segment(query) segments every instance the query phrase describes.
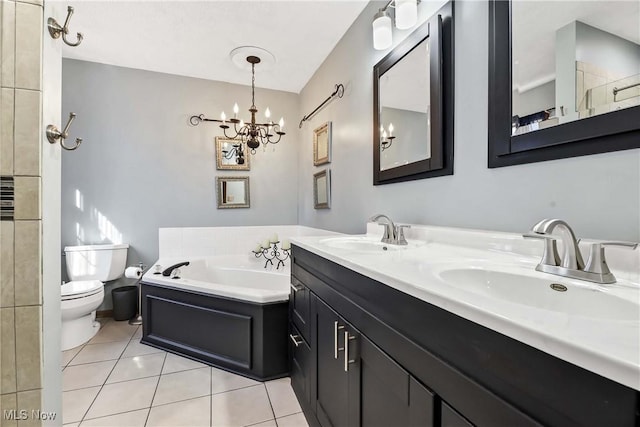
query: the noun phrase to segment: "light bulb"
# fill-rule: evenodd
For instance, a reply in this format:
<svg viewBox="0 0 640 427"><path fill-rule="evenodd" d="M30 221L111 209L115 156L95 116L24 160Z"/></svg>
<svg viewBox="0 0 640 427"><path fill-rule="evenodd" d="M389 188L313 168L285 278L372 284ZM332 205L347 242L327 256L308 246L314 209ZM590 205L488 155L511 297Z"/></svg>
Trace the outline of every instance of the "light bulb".
<svg viewBox="0 0 640 427"><path fill-rule="evenodd" d="M395 24L398 29L407 29L412 28L416 24L417 20L417 0L395 0Z"/></svg>
<svg viewBox="0 0 640 427"><path fill-rule="evenodd" d="M284 125L284 120L281 116L281 120L280 118L279 123L280 131L283 131Z"/></svg>
<svg viewBox="0 0 640 427"><path fill-rule="evenodd" d="M237 116L238 112L239 112L239 108L237 103L235 103L233 108L234 116L234 117Z"/></svg>
<svg viewBox="0 0 640 427"><path fill-rule="evenodd" d="M268 107L267 107L265 111L265 116L268 120L270 118L271 114L271 113Z"/></svg>
<svg viewBox="0 0 640 427"><path fill-rule="evenodd" d="M383 131L382 138L385 139L387 138L387 132L385 131Z"/></svg>
<svg viewBox="0 0 640 427"><path fill-rule="evenodd" d="M226 113L225 115L224 110L221 114L221 120L224 122L226 119Z"/></svg>
<svg viewBox="0 0 640 427"><path fill-rule="evenodd" d="M393 133L394 128L392 123L390 123L389 128L389 136L392 136L392 131Z"/></svg>
<svg viewBox="0 0 640 427"><path fill-rule="evenodd" d="M373 45L375 50L384 50L389 48L392 43L392 30L391 19L389 15L386 11L380 10L375 16L372 24L373 32Z"/></svg>

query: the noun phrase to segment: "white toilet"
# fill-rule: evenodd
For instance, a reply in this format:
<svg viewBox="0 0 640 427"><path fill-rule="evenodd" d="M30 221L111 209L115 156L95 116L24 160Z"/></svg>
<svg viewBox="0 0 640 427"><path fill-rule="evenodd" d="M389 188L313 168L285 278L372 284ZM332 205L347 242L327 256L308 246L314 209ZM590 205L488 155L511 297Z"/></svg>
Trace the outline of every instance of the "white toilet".
<svg viewBox="0 0 640 427"><path fill-rule="evenodd" d="M90 340L100 330L100 324L95 321L95 311L100 305L104 298L104 282L115 280L122 276L126 265L128 244L103 244L101 245L75 246L68 246L64 248L68 276L71 281L63 284L61 288L62 336L62 350L67 350L78 346Z"/></svg>

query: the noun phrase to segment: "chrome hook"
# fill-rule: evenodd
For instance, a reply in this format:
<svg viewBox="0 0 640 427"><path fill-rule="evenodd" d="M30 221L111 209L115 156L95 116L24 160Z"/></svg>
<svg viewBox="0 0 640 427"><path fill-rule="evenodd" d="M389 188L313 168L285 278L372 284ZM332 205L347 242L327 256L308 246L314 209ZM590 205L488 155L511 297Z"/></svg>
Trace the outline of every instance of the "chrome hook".
<svg viewBox="0 0 640 427"><path fill-rule="evenodd" d="M67 36L69 32L68 25L72 15L73 15L74 9L72 6L68 6L68 13L63 27L61 27L57 21L52 17L48 18L47 22L48 30L52 38L56 39L62 36L64 43L72 47L79 46L83 39L82 33L77 32L77 40L74 44L68 40L66 36Z"/></svg>
<svg viewBox="0 0 640 427"><path fill-rule="evenodd" d="M76 145L72 147L66 146L64 142L67 137L68 139L68 131L70 126L76 115L75 113L71 112L69 116L69 120L62 132L54 125L48 125L46 131L46 135L48 140L52 145L59 141L62 148L69 151L75 150L79 147L83 140L82 138L76 138Z"/></svg>

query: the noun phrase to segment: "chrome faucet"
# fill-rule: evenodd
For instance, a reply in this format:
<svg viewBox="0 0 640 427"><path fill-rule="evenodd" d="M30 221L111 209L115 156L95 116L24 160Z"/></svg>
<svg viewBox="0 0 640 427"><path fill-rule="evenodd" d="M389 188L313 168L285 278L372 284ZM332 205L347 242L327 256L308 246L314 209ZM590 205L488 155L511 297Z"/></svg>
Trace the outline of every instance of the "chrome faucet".
<svg viewBox="0 0 640 427"><path fill-rule="evenodd" d="M545 219L533 226L532 231L535 233L545 235L551 235L556 228L559 228L564 231L561 240L564 252L561 261L561 266L565 268L576 270L583 270L585 265L578 245L578 242L572 229L565 221L558 219Z"/></svg>
<svg viewBox="0 0 640 427"><path fill-rule="evenodd" d="M544 253L541 261L536 267L536 271L603 284L616 283L615 277L610 271L606 262L604 246L619 246L635 249L639 244L630 242L596 242L591 245L589 258L585 266L578 244L579 242L571 228L565 221L558 219L545 219L534 225L530 233L522 234L526 238L536 238L545 240ZM556 240L561 240L563 248L563 256L558 256ZM558 228L564 232L560 237L552 233Z"/></svg>
<svg viewBox="0 0 640 427"><path fill-rule="evenodd" d="M388 216L381 214L376 214L369 219L369 221L375 222L380 224L381 219L383 219L387 222L381 223L381 224L385 226L385 230L381 242L390 244L399 245L407 245L408 243L405 238L404 233L404 228L409 228L412 226L403 224L401 225L396 225Z"/></svg>

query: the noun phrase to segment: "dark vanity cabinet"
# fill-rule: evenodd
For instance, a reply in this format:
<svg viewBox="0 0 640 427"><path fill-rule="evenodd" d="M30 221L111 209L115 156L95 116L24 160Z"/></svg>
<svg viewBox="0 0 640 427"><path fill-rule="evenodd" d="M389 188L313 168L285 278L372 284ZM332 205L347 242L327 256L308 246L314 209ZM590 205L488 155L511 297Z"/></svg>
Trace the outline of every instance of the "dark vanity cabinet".
<svg viewBox="0 0 640 427"><path fill-rule="evenodd" d="M310 425L325 427L366 426L392 427L411 426L465 427L474 426L638 426L639 392L566 362L382 284L298 247L293 246L292 285L290 308L290 369L293 388Z"/></svg>

